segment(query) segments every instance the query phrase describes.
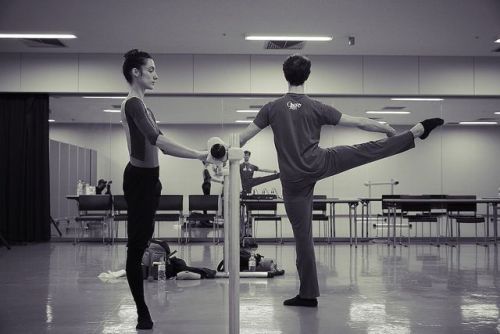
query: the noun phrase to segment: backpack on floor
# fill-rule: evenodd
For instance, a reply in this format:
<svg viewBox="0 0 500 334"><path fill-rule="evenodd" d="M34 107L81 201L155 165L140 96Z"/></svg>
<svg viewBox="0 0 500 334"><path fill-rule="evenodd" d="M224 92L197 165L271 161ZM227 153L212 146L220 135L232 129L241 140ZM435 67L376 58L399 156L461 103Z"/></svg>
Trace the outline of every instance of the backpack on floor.
<svg viewBox="0 0 500 334"><path fill-rule="evenodd" d="M145 250L142 261L143 275L143 279L154 280L158 280L158 266L153 265L154 262L160 262L162 258L165 259L165 273L167 279L176 276L179 272L186 271L194 272L200 275L202 279L211 278L215 278L216 271L206 268L189 267L184 260L173 256L177 252L175 251L171 252L167 242L160 240L151 240L149 247Z"/></svg>
<svg viewBox="0 0 500 334"><path fill-rule="evenodd" d="M155 262L159 262L164 258L166 266L166 271L172 255L177 251L171 252L169 247L166 241L152 239L148 247L145 251L143 255L142 261L143 279L157 279L157 272L158 268L152 264Z"/></svg>

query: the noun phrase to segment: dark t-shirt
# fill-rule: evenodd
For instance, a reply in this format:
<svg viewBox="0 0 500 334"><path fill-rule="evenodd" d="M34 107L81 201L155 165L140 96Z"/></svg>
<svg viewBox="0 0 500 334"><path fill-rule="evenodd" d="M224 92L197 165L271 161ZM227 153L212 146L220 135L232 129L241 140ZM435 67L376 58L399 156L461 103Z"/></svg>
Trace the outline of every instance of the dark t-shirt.
<svg viewBox="0 0 500 334"><path fill-rule="evenodd" d="M304 94L294 94L288 93L282 97L265 105L259 112L253 123L261 129L270 125L273 131L282 181L298 182L307 177L316 177L320 175L325 167L325 160L326 150L319 147L320 133L322 125L337 125L342 115L337 109L310 98Z"/></svg>
<svg viewBox="0 0 500 334"><path fill-rule="evenodd" d="M258 166L254 165L253 164L244 162L245 163L240 164L240 173L242 185L245 187L249 180L251 180L253 177L254 172L259 170Z"/></svg>

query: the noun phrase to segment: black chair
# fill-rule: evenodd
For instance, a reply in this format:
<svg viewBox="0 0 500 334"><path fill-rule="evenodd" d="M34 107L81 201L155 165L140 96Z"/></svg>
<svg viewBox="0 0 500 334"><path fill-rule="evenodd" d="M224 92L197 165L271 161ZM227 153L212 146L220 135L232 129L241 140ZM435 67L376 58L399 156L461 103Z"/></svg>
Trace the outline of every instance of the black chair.
<svg viewBox="0 0 500 334"><path fill-rule="evenodd" d="M282 222L281 217L277 213L277 203L267 200L262 200L257 202L247 203L246 206L248 220L253 228L253 237L256 238L257 228L257 221L275 221L275 240L278 244L278 221L280 224L280 243L283 244L282 229Z"/></svg>
<svg viewBox="0 0 500 334"><path fill-rule="evenodd" d="M482 216L477 214L477 203L475 203L476 197L475 195L448 195L446 198L450 200L456 199L461 201L447 203L446 210L447 214L446 231L448 231L448 222L450 222L450 238L453 238L452 220L455 220L457 228L456 244L460 241L460 228L461 224L474 224L475 228L475 241L478 246L478 242L477 225L483 222L484 246L487 247L486 219ZM462 200L471 200L471 202L465 202ZM447 238L448 240L448 233Z"/></svg>
<svg viewBox="0 0 500 334"><path fill-rule="evenodd" d="M323 235L326 239L328 237L329 217L327 214L327 202L320 203L322 202L315 202L314 200L321 199L325 199L328 197L325 195L313 195L313 217L312 220L318 222L318 236L321 237L321 225L323 225Z"/></svg>
<svg viewBox="0 0 500 334"><path fill-rule="evenodd" d="M159 222L165 221L170 222L178 222L178 243L182 242L181 241L181 231L183 223L183 195L161 195L159 199L159 203L155 217L155 222L158 222L158 237L160 237L160 226Z"/></svg>
<svg viewBox="0 0 500 334"><path fill-rule="evenodd" d="M104 229L106 225L106 221L111 217L112 203L112 197L109 195L80 195L78 199L78 216L74 218L76 222L80 222L81 231L83 236L84 227L83 222L97 222L102 224L102 230L103 243L105 243L105 238ZM108 224L108 236L112 236L112 232L110 230L112 224ZM76 245L77 239L77 234L75 234L75 238L74 242ZM79 242L79 236L78 239Z"/></svg>
<svg viewBox="0 0 500 334"><path fill-rule="evenodd" d="M381 208L382 206L382 216L387 222L387 244L390 245L391 241L390 242L391 230L391 218L389 215L389 209L392 208L394 209L393 214L395 220L399 217L400 219L400 225L402 225L402 221L403 215L401 208L401 203L394 203L390 205L384 200L396 199L400 199L403 195L396 195L390 194L392 195L382 195ZM373 226L376 228L380 227L376 224ZM394 225L396 225L396 221L394 220ZM383 232L382 235L383 238Z"/></svg>
<svg viewBox="0 0 500 334"><path fill-rule="evenodd" d="M418 234L418 223L429 223L429 238L433 237L432 236L432 224L437 224L436 246L440 248L440 233L439 214L434 214L432 211L432 203L428 202L418 202L420 201L411 202L412 199L419 200L424 200L432 198L428 195L405 195L400 198L410 200L410 202L401 203L401 210L403 214L403 217L407 219L408 223L408 228L411 229L415 224L415 236L419 235ZM408 233L408 241L410 244L410 233ZM422 226L422 240L423 238L423 232L424 228Z"/></svg>
<svg viewBox="0 0 500 334"><path fill-rule="evenodd" d="M195 221L212 221L213 227L213 242L218 244L219 240L219 195L189 195L189 214L186 218L186 224L185 224L188 234L186 240L187 243L191 237L190 224L188 223Z"/></svg>
<svg viewBox="0 0 500 334"><path fill-rule="evenodd" d="M113 198L113 219L116 224L115 236L117 239L118 235L118 224L121 220L125 222L125 236L127 236L127 232L128 212L127 214L128 207L124 195L114 195Z"/></svg>

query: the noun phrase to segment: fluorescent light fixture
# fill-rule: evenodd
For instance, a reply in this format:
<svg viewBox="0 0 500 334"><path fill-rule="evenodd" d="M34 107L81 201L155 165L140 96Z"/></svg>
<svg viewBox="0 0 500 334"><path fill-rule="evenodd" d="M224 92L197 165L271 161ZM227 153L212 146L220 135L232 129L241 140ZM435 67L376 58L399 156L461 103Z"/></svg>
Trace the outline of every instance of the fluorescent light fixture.
<svg viewBox="0 0 500 334"><path fill-rule="evenodd" d="M249 109L247 110L236 110L236 112L241 113L257 113L260 111L257 109Z"/></svg>
<svg viewBox="0 0 500 334"><path fill-rule="evenodd" d="M383 121L378 121L378 123L383 124L387 124L387 122Z"/></svg>
<svg viewBox="0 0 500 334"><path fill-rule="evenodd" d="M157 120L156 122L157 124L161 122Z"/></svg>
<svg viewBox="0 0 500 334"><path fill-rule="evenodd" d="M103 112L112 113L118 113L122 111L118 109L117 109L104 109Z"/></svg>
<svg viewBox="0 0 500 334"><path fill-rule="evenodd" d="M245 36L245 40L258 41L331 41L333 38L330 36L285 36L273 35L269 36L255 35L248 35L250 36Z"/></svg>
<svg viewBox="0 0 500 334"><path fill-rule="evenodd" d="M459 124L464 125L494 125L498 124L497 122L493 121L462 121L464 122L459 122Z"/></svg>
<svg viewBox="0 0 500 334"><path fill-rule="evenodd" d="M49 119L48 122L55 122L55 120L53 119Z"/></svg>
<svg viewBox="0 0 500 334"><path fill-rule="evenodd" d="M500 116L500 112L496 112L493 114L499 114Z"/></svg>
<svg viewBox="0 0 500 334"><path fill-rule="evenodd" d="M126 99L126 96L83 96L83 98L90 99L123 99L121 100Z"/></svg>
<svg viewBox="0 0 500 334"><path fill-rule="evenodd" d="M24 33L0 33L0 38L21 39L73 39L77 38L75 35L71 34L42 34L38 33L36 34L32 33L28 34Z"/></svg>
<svg viewBox="0 0 500 334"><path fill-rule="evenodd" d="M391 100L396 101L442 101L445 99L441 98L391 98Z"/></svg>
<svg viewBox="0 0 500 334"><path fill-rule="evenodd" d="M254 121L252 120L236 120L235 123L251 123Z"/></svg>
<svg viewBox="0 0 500 334"><path fill-rule="evenodd" d="M410 114L410 112L408 111L366 111L367 114Z"/></svg>
<svg viewBox="0 0 500 334"><path fill-rule="evenodd" d="M498 39L493 42L495 43L500 43L500 38L498 38Z"/></svg>

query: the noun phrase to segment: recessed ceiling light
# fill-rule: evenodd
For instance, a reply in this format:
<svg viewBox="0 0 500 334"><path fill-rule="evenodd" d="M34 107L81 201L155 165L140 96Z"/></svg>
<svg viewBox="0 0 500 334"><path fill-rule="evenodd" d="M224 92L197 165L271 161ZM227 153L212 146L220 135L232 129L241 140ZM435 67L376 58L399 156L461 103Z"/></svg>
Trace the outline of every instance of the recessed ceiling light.
<svg viewBox="0 0 500 334"><path fill-rule="evenodd" d="M441 98L391 98L391 100L396 101L442 101L445 99Z"/></svg>
<svg viewBox="0 0 500 334"><path fill-rule="evenodd" d="M493 114L500 114L500 112L496 112Z"/></svg>
<svg viewBox="0 0 500 334"><path fill-rule="evenodd" d="M463 122L459 122L459 124L464 125L495 125L499 123L492 121L465 121Z"/></svg>
<svg viewBox="0 0 500 334"><path fill-rule="evenodd" d="M49 119L48 122L55 122L55 120L53 119Z"/></svg>
<svg viewBox="0 0 500 334"><path fill-rule="evenodd" d="M83 98L90 99L126 99L126 96L83 96Z"/></svg>
<svg viewBox="0 0 500 334"><path fill-rule="evenodd" d="M112 113L118 113L122 111L118 109L106 109L104 110L103 111L103 112Z"/></svg>
<svg viewBox="0 0 500 334"><path fill-rule="evenodd" d="M498 38L498 39L493 42L495 43L500 43L500 38Z"/></svg>
<svg viewBox="0 0 500 334"><path fill-rule="evenodd" d="M235 123L251 123L254 121L252 120L236 120Z"/></svg>
<svg viewBox="0 0 500 334"><path fill-rule="evenodd" d="M0 33L0 38L22 39L72 39L77 38L75 35L71 34L42 34L38 33L36 34L32 33L30 34L22 33Z"/></svg>
<svg viewBox="0 0 500 334"><path fill-rule="evenodd" d="M408 111L366 111L367 114L410 114L410 112Z"/></svg>
<svg viewBox="0 0 500 334"><path fill-rule="evenodd" d="M161 123L161 122L157 120L156 122L157 124L160 123Z"/></svg>
<svg viewBox="0 0 500 334"><path fill-rule="evenodd" d="M387 124L387 122L383 121L378 121L378 123L383 124Z"/></svg>
<svg viewBox="0 0 500 334"><path fill-rule="evenodd" d="M257 113L260 111L256 109L248 109L246 110L236 110L236 112L241 113Z"/></svg>
<svg viewBox="0 0 500 334"><path fill-rule="evenodd" d="M250 36L245 36L245 40L262 41L331 41L333 38L330 36L284 36L274 35L270 36L254 35L248 35Z"/></svg>

